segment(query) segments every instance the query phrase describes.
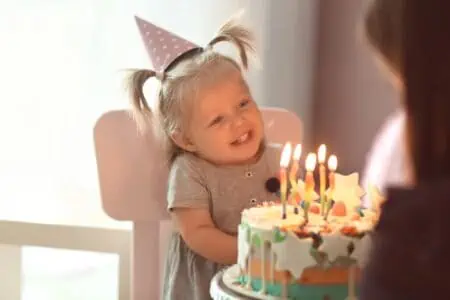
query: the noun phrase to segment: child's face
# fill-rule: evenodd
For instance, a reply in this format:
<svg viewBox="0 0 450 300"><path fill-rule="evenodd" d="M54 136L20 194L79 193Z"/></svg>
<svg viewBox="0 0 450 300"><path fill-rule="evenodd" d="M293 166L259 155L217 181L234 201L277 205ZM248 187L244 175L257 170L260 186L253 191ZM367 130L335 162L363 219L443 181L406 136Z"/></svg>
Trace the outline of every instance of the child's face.
<svg viewBox="0 0 450 300"><path fill-rule="evenodd" d="M251 162L257 154L263 138L263 123L261 114L256 104L253 100L246 83L239 72L237 71L230 76L202 92L199 98L195 101L187 135L189 141L192 145L193 152L210 161L217 164L232 164Z"/></svg>

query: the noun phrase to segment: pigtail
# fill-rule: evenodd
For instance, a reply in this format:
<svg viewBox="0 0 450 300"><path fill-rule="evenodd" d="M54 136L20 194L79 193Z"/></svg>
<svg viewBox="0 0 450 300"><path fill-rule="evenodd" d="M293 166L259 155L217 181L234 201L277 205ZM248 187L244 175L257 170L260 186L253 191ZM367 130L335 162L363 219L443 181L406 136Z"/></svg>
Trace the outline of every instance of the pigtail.
<svg viewBox="0 0 450 300"><path fill-rule="evenodd" d="M246 69L248 68L248 53L255 53L254 41L254 37L251 31L244 27L238 23L238 17L236 16L226 22L219 30L215 38L214 38L208 43L208 47L212 47L216 44L225 41L233 43L238 49L243 67Z"/></svg>
<svg viewBox="0 0 450 300"><path fill-rule="evenodd" d="M129 93L131 104L133 111L133 115L137 122L140 129L142 130L147 127L149 115L151 114L151 110L149 105L145 97L143 92L143 88L145 83L149 78L158 76L155 71L149 70L141 69L139 70L134 70L129 76L127 81L127 85Z"/></svg>

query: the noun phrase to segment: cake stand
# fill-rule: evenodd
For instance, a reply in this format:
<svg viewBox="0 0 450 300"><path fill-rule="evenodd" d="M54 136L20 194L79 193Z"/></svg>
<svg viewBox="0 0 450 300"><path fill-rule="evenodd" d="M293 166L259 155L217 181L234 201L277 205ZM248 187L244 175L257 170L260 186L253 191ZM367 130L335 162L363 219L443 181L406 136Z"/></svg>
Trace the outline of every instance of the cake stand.
<svg viewBox="0 0 450 300"><path fill-rule="evenodd" d="M210 294L213 300L282 300L283 298L273 296L265 295L252 291L236 283L239 276L239 266L234 265L217 273L214 277L211 282L210 290Z"/></svg>
<svg viewBox="0 0 450 300"><path fill-rule="evenodd" d="M236 283L238 279L239 275L239 265L234 265L217 273L214 277L211 282L210 289L210 294L213 300L285 300L286 298L271 296L252 291ZM345 300L359 300L354 295L350 295Z"/></svg>

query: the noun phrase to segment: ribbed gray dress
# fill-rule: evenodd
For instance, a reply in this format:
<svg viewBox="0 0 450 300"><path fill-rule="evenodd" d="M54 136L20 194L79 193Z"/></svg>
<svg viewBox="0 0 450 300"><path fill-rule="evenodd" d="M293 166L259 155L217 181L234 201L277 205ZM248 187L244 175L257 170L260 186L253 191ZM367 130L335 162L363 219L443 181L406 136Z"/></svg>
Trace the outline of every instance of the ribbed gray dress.
<svg viewBox="0 0 450 300"><path fill-rule="evenodd" d="M183 154L176 159L171 169L169 177L168 204L168 209L179 208L208 208L217 228L228 234L236 235L240 221L242 210L266 201L274 201L276 196L266 191L265 184L268 179L277 175L279 165L281 149L280 145L266 145L264 152L255 164L229 167L218 167L191 154ZM175 231L171 237L165 269L163 300L202 300L211 299L209 292L210 282L215 274L224 266L211 262L191 250L184 241L179 233ZM210 246L214 248L214 241L210 241Z"/></svg>

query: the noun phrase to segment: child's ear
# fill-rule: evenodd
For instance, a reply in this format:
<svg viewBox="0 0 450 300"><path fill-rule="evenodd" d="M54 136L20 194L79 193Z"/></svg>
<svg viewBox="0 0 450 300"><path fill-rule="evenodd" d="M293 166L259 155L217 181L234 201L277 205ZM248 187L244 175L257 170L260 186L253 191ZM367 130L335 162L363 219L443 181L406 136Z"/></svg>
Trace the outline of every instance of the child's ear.
<svg viewBox="0 0 450 300"><path fill-rule="evenodd" d="M181 148L189 152L195 152L196 150L196 148L194 144L179 130L175 130L171 135L170 137L175 144Z"/></svg>

